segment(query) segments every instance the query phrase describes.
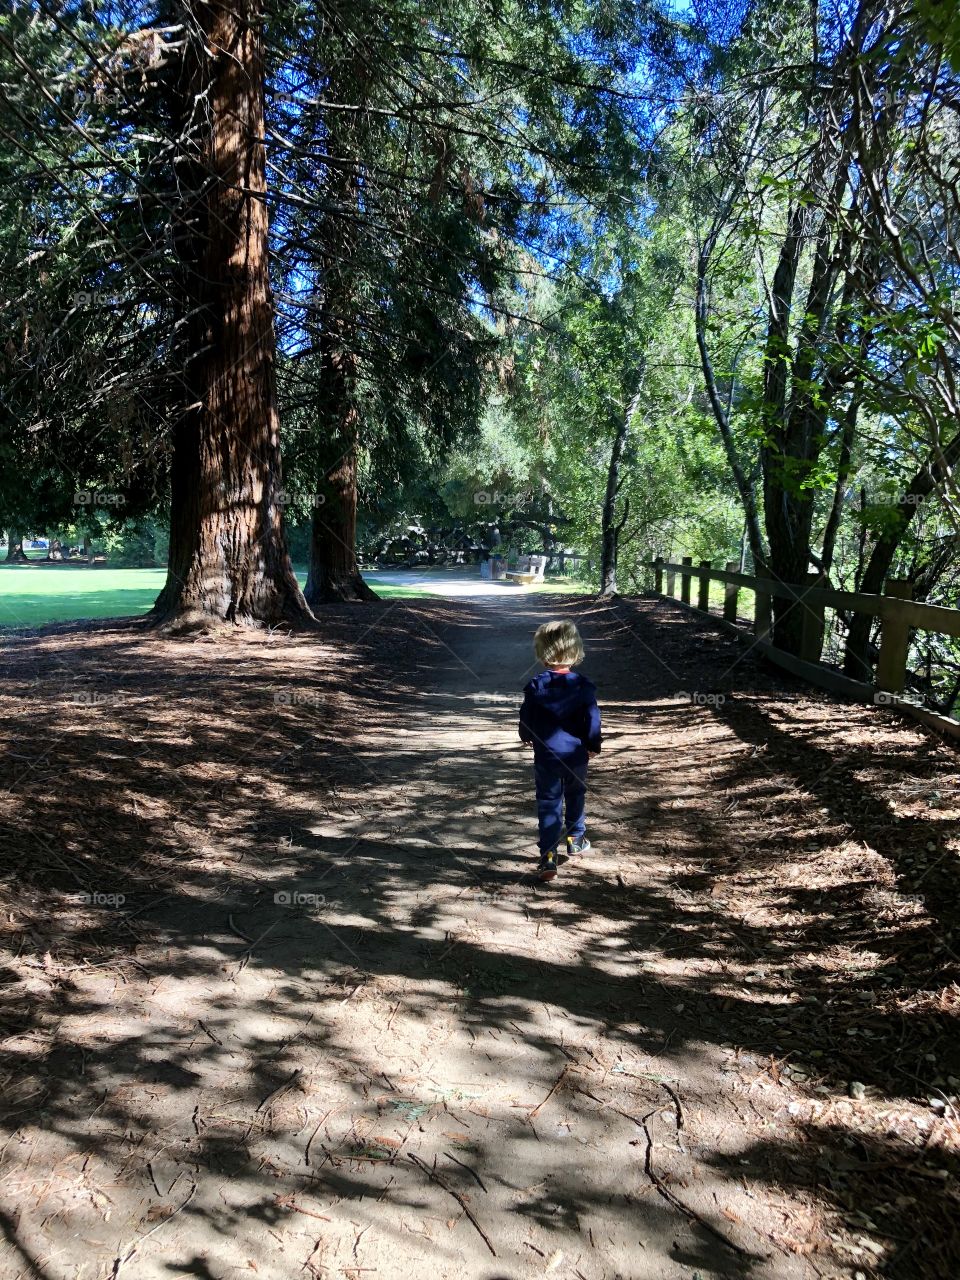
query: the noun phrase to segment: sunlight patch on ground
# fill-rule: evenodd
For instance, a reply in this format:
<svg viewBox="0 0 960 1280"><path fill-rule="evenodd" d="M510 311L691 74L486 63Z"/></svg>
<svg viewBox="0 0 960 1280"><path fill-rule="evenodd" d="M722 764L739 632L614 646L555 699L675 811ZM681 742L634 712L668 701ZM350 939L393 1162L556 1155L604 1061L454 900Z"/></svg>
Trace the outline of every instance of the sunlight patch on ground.
<svg viewBox="0 0 960 1280"><path fill-rule="evenodd" d="M0 565L0 628L33 628L51 623L87 619L137 616L149 611L165 582L165 568L142 569L62 564ZM535 592L574 594L588 592L589 586L567 579L556 579L531 587L480 579L478 566L468 566L460 570L441 569L413 570L370 570L363 576L382 598L505 596L517 597ZM306 583L306 571L297 571L301 587Z"/></svg>

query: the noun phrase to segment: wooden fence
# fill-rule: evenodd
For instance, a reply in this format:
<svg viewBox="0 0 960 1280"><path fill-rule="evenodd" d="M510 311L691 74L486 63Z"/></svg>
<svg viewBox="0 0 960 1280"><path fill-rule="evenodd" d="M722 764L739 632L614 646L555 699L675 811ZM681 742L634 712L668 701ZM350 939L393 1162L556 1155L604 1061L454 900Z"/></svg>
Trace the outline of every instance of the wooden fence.
<svg viewBox="0 0 960 1280"><path fill-rule="evenodd" d="M564 551L551 552L548 561L548 568L552 571L556 571L562 574L569 570L576 574L581 565L585 565L589 573L591 566L590 558L586 555Z"/></svg>
<svg viewBox="0 0 960 1280"><path fill-rule="evenodd" d="M710 582L724 584L723 618L729 625L737 621L740 590L753 591L755 599L752 643L779 665L826 688L900 706L906 679L910 631L925 630L953 637L960 636L960 610L913 601L911 583L903 579L887 579L882 596L842 591L825 586L821 575L811 574L803 585L783 583L764 576L752 576L739 572L738 562L728 562L724 570L714 569L708 560L695 565L689 556L677 564L658 558L647 565L654 570L655 591L675 599L678 579L680 602L708 614ZM828 608L868 614L881 621L880 642L875 685L847 677L820 664L824 633L824 609ZM800 655L786 654L770 641L773 597L795 601L802 614ZM924 721L957 736L959 722L908 703L908 709ZM690 605L694 582L696 586L696 605Z"/></svg>

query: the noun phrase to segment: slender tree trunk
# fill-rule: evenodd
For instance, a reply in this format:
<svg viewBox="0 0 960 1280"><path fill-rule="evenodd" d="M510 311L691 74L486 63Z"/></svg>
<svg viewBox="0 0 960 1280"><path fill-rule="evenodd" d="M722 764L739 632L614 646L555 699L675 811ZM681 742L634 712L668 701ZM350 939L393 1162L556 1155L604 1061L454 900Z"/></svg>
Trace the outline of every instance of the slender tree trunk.
<svg viewBox="0 0 960 1280"><path fill-rule="evenodd" d="M626 418L622 418L615 431L608 468L606 491L602 511L601 539L600 582L600 597L612 597L618 594L617 579L617 566L619 529L616 517L616 506L620 483L620 465L627 432Z"/></svg>
<svg viewBox="0 0 960 1280"><path fill-rule="evenodd" d="M834 306L835 287L840 271L848 271L845 300L852 299L849 265L852 237L848 228L834 232L835 225L817 206L825 201L830 209L840 208L849 183L849 122L843 124L842 102L834 109L822 111L819 140L810 160L802 195L791 208L771 287L763 373L762 444L760 452L764 486L764 517L769 549L768 569L776 580L802 588L810 565L815 490L807 483L822 453L828 412L844 383L841 372L823 367L824 344L837 340L848 324L845 308ZM803 602L774 597L772 639L784 651L799 654L804 630ZM812 236L813 256L803 315L791 342L791 322L801 258ZM860 21L838 54L834 69L836 74L858 53L861 25Z"/></svg>
<svg viewBox="0 0 960 1280"><path fill-rule="evenodd" d="M174 429L170 550L167 581L154 607L153 619L179 626L213 622L310 624L314 621L294 576L281 523L279 423L276 399L273 303L268 270L264 126L264 67L258 11L253 0L197 0L186 14L195 24L181 79L184 119L189 121L194 146L184 157L179 176L191 174L196 184L185 216L189 279L187 291L196 301L186 379L187 405Z"/></svg>
<svg viewBox="0 0 960 1280"><path fill-rule="evenodd" d="M910 511L896 531L889 530L875 544L866 565L858 591L868 594L881 594L888 573L912 514ZM872 665L869 657L870 637L873 620L870 615L853 611L850 620L844 658L844 672L856 679L868 681L872 679Z"/></svg>
<svg viewBox="0 0 960 1280"><path fill-rule="evenodd" d="M960 550L960 533L954 533L943 538L938 546L930 549L918 565L916 556L909 574L913 588L913 599L917 601L927 601L932 590L941 582L945 573L958 563Z"/></svg>
<svg viewBox="0 0 960 1280"><path fill-rule="evenodd" d="M802 205L792 218L773 282L764 372L764 407L765 443L760 452L764 471L764 511L770 551L769 568L781 582L803 586L810 565L815 490L804 483L819 461L825 439L827 414L842 385L844 374L838 368L822 374L822 352L837 276L848 260L850 237L845 231L834 242L825 219L819 228L802 322L792 351L790 344L790 316L800 255L807 232L808 211ZM773 597L773 641L786 652L799 653L804 625L804 604ZM844 165L840 165L832 186L832 201L839 202L847 180ZM847 322L844 308L840 308L834 336L838 339ZM790 381L790 396L787 404L787 377ZM850 300L849 286L843 300Z"/></svg>
<svg viewBox="0 0 960 1280"><path fill-rule="evenodd" d="M626 522L629 510L629 499L619 522L616 517L617 499L622 486L621 471L622 458L633 416L638 406L640 394L639 388L632 397L626 410L617 421L612 441L602 513L601 532L600 597L612 597L618 594L617 577L617 565L620 534Z"/></svg>
<svg viewBox="0 0 960 1280"><path fill-rule="evenodd" d="M699 255L696 292L695 313L696 338L707 395L719 430L726 457L744 510L746 530L755 566L761 567L767 563L754 485L748 477L739 457L731 425L719 390L707 341L708 301L707 275L720 224L716 224Z"/></svg>
<svg viewBox="0 0 960 1280"><path fill-rule="evenodd" d="M881 594L895 556L922 500L932 493L943 476L960 461L960 431L914 477L902 495L895 511L896 520L891 521L873 547L857 589L864 594ZM872 618L867 614L853 613L848 633L844 661L844 672L858 680L872 679L872 667L868 656Z"/></svg>
<svg viewBox="0 0 960 1280"><path fill-rule="evenodd" d="M763 372L763 403L764 441L760 453L763 476L765 526L770 549L768 566L775 579L788 584L802 584L809 566L809 530L812 508L809 495L797 487L797 477L791 473L792 458L787 435L786 410L788 370L791 354L789 343L790 321L797 270L810 215L803 203L792 209L771 287ZM802 606L788 599L772 598L774 643L788 652L798 653L801 639Z"/></svg>
<svg viewBox="0 0 960 1280"><path fill-rule="evenodd" d="M838 458L836 482L830 511L824 532L819 568L828 579L830 574L834 556L836 543L851 464L852 450L859 408L858 392L856 388L853 396L845 414Z"/></svg>

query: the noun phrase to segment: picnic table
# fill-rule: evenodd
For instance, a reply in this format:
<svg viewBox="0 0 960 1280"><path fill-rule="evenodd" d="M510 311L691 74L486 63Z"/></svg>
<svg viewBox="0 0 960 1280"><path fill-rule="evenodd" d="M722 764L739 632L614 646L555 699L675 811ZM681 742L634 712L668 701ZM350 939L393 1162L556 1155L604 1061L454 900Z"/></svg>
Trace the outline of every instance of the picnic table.
<svg viewBox="0 0 960 1280"><path fill-rule="evenodd" d="M548 557L544 555L523 555L518 558L516 569L506 571L506 577L522 585L532 585L544 581L544 575Z"/></svg>

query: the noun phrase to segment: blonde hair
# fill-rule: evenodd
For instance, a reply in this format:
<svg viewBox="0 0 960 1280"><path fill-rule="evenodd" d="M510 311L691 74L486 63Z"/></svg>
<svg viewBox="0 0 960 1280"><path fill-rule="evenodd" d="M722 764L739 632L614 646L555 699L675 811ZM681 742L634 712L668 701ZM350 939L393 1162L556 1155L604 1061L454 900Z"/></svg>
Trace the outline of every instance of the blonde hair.
<svg viewBox="0 0 960 1280"><path fill-rule="evenodd" d="M534 634L533 646L536 657L544 666L573 666L583 661L585 655L582 640L575 624L565 620L556 620L542 624Z"/></svg>

